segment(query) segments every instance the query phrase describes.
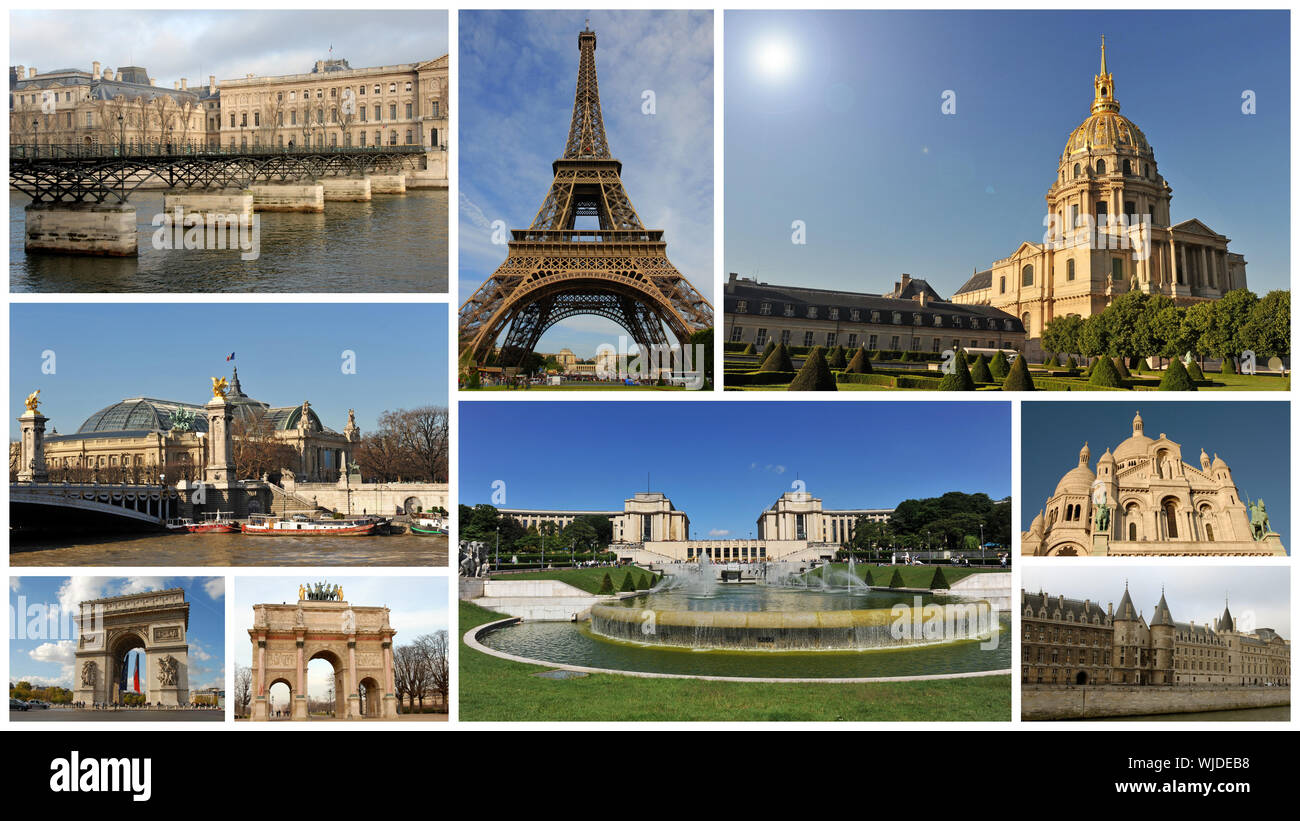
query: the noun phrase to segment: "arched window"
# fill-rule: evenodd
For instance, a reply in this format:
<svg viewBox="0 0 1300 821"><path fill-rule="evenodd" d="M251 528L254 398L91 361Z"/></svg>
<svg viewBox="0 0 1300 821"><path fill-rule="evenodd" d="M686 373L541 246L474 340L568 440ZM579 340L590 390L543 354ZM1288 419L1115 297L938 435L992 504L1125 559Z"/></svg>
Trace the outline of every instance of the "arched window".
<svg viewBox="0 0 1300 821"><path fill-rule="evenodd" d="M1006 277L1002 276L999 280L999 286L1000 288L999 293L1004 294L1006 293Z"/></svg>
<svg viewBox="0 0 1300 821"><path fill-rule="evenodd" d="M1097 173L1100 175L1106 173L1106 163L1104 159L1098 159L1096 166Z"/></svg>
<svg viewBox="0 0 1300 821"><path fill-rule="evenodd" d="M1208 542L1214 542L1214 536L1212 524L1207 522L1205 525L1206 538Z"/></svg>
<svg viewBox="0 0 1300 821"><path fill-rule="evenodd" d="M1163 506L1166 522L1167 538L1174 539L1178 538L1177 519L1177 508L1174 501L1170 500L1165 502Z"/></svg>
<svg viewBox="0 0 1300 821"><path fill-rule="evenodd" d="M1073 177L1078 178L1081 172L1081 168L1080 164L1076 163L1073 168Z"/></svg>
<svg viewBox="0 0 1300 821"><path fill-rule="evenodd" d="M1130 175L1132 172L1131 162L1128 158L1123 161L1123 173L1126 175Z"/></svg>
<svg viewBox="0 0 1300 821"><path fill-rule="evenodd" d="M1075 278L1075 259L1068 259L1066 267L1066 277L1067 281L1073 281Z"/></svg>
<svg viewBox="0 0 1300 821"><path fill-rule="evenodd" d="M1032 265L1025 265L1022 269L1022 286L1031 286L1033 283L1034 270Z"/></svg>
<svg viewBox="0 0 1300 821"><path fill-rule="evenodd" d="M1135 522L1130 522L1128 527L1129 537L1129 541L1137 541L1137 526Z"/></svg>

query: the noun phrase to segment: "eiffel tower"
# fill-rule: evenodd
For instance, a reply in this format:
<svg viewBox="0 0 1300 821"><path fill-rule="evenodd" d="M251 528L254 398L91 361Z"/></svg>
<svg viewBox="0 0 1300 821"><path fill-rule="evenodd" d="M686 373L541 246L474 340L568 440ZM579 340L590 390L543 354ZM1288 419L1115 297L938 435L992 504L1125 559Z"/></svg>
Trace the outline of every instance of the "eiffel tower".
<svg viewBox="0 0 1300 821"><path fill-rule="evenodd" d="M579 65L571 125L563 157L553 162L554 181L529 229L513 229L506 259L459 309L459 346L462 371L486 361L502 331L508 328L497 362L504 368L518 367L549 328L574 315L601 315L622 327L642 352L670 344L666 331L685 348L692 333L713 326L713 307L668 260L662 230L645 229L621 182L622 163L612 157L603 124L594 55L597 39L588 26L578 34ZM598 230L574 229L576 218L597 217Z"/></svg>

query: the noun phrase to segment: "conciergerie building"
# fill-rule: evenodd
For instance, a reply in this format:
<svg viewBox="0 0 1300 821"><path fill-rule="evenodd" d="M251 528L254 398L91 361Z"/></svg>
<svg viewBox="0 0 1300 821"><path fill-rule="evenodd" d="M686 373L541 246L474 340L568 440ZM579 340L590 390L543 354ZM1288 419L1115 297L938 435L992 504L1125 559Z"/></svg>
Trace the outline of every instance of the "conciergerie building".
<svg viewBox="0 0 1300 821"><path fill-rule="evenodd" d="M613 530L612 550L621 558L639 562L694 561L706 555L713 561L761 561L830 559L844 541L850 539L860 516L872 521L887 522L894 509L824 510L822 500L806 492L792 491L784 494L758 516L755 539L724 539L692 540L689 531L689 517L660 492L638 492L624 502L623 510L561 510L499 509L500 514L514 519L527 529L551 522L562 529L582 516L601 516L610 519Z"/></svg>
<svg viewBox="0 0 1300 821"><path fill-rule="evenodd" d="M1244 629L1226 605L1222 614L1198 624L1195 620L1181 622L1174 619L1163 592L1149 619L1133 603L1126 587L1118 607L1108 604L1105 610L1096 602L1022 591L1022 682L1029 684L1087 685L1175 685L1290 686L1290 643L1271 628Z"/></svg>

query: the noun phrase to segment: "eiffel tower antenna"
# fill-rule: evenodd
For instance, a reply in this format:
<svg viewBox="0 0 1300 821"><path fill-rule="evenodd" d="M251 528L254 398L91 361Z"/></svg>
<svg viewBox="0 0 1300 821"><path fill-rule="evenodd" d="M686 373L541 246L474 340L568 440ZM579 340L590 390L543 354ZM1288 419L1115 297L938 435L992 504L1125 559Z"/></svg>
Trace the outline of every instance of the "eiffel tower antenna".
<svg viewBox="0 0 1300 821"><path fill-rule="evenodd" d="M597 36L588 26L578 34L579 65L570 127L562 157L552 162L554 180L529 229L513 229L506 260L459 308L459 354L462 373L484 364L504 332L498 362L504 369L516 369L535 348L546 330L575 315L599 315L622 327L640 352L666 351L670 341L686 346L692 333L713 327L713 307L669 261L662 230L646 229L621 182L622 163L612 156L603 123L595 59ZM596 218L598 229L576 229L578 217Z"/></svg>

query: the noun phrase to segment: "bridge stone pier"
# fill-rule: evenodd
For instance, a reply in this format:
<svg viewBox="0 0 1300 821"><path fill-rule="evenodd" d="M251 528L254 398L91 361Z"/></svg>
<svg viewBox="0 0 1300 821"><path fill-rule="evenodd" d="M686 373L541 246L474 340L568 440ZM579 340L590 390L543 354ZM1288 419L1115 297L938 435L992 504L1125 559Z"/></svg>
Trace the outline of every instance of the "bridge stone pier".
<svg viewBox="0 0 1300 821"><path fill-rule="evenodd" d="M230 221L243 217L251 217L254 209L254 198L252 192L244 190L191 191L164 192L164 205L165 219L169 222L174 221L176 209L180 209L184 217L193 214L201 215L205 222L222 217Z"/></svg>
<svg viewBox="0 0 1300 821"><path fill-rule="evenodd" d="M135 208L127 204L58 202L60 203L34 203L25 207L25 251L30 252L128 257L138 255L138 239Z"/></svg>
<svg viewBox="0 0 1300 821"><path fill-rule="evenodd" d="M325 199L323 186L319 183L306 184L257 184L250 186L253 210L265 212L323 212Z"/></svg>
<svg viewBox="0 0 1300 821"><path fill-rule="evenodd" d="M406 174L397 174L395 175L373 175L369 178L372 194L406 194Z"/></svg>
<svg viewBox="0 0 1300 821"><path fill-rule="evenodd" d="M354 178L348 177L337 177L335 178L323 178L317 181L322 187L324 201L359 202L372 201L371 177Z"/></svg>

